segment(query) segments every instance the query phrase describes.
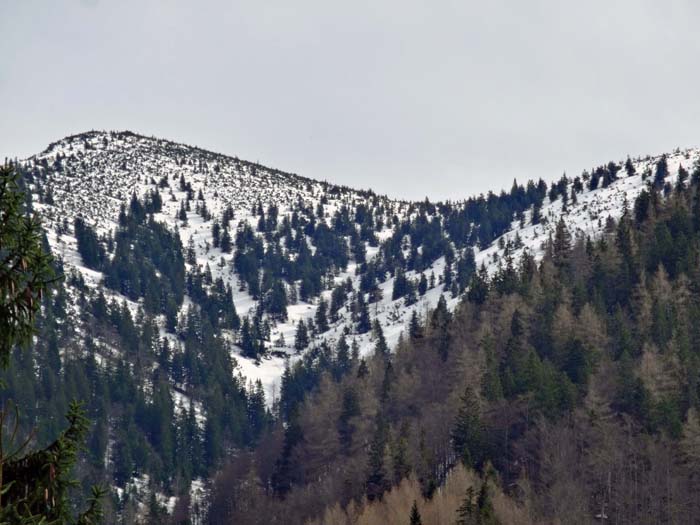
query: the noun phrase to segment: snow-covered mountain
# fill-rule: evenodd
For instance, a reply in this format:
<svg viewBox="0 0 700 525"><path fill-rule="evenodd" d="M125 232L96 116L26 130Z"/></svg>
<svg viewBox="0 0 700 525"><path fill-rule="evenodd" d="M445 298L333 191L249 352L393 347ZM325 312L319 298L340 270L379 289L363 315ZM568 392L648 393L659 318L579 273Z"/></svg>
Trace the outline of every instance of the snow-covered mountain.
<svg viewBox="0 0 700 525"><path fill-rule="evenodd" d="M549 184L514 185L513 190L448 203L408 202L310 179L202 149L127 132L92 132L64 138L22 163L35 210L40 213L52 252L61 259L67 279L68 309L75 321L78 340L90 329L84 319L85 296L100 291L107 301L125 305L135 319L141 319L146 298L109 284L106 264L90 264L79 249L76 218L94 232L107 262L116 257L113 241L133 201L148 202L157 194L159 203L151 219L179 238L185 257L184 298L177 306L177 323L169 322L164 311L155 315L160 340L167 340L175 353L184 351L183 332L190 309L203 309L207 294L229 289L238 317L262 326L258 333L262 343L253 355L243 350L247 335L242 327L222 324L217 333L235 360L236 373L250 381L261 380L269 406L278 398L284 369L320 346L334 348L342 337L362 356L371 353L384 338L391 349L408 330L411 318L425 319L443 297L449 310L457 307L475 269L483 266L491 276L510 260L517 262L525 251L540 258L561 219L573 236L599 237L612 220L618 219L648 185L678 184L700 158L700 149L677 150L665 155L615 161ZM206 403L176 374L168 372L174 406L182 413L194 406L198 426L205 428L208 415ZM90 347L102 367L126 359L123 348L104 337ZM294 262L307 255L314 265L328 259L311 292ZM302 321L310 330L310 343L295 348L296 334ZM191 297L192 280L204 280L205 299ZM284 315L268 304L280 288L284 296ZM347 260L331 260L337 239L347 248ZM217 236L220 228L230 232L230 250L225 247ZM266 267L276 260L281 270ZM328 324L319 322L319 308ZM361 319L363 306L369 319ZM176 503L171 499L163 501L171 507ZM108 447L106 464L112 461ZM149 367L164 366L153 361ZM133 483L144 485L143 477Z"/></svg>
<svg viewBox="0 0 700 525"><path fill-rule="evenodd" d="M333 215L342 207L363 204L372 209L381 206L398 219L376 233L379 241L389 238L398 223L417 213L411 203L314 180L201 149L128 132L89 132L60 140L26 162L33 167L46 167L42 193L52 193L51 204L44 202L36 205L42 215L52 250L65 261L66 272L79 271L90 286L100 286L103 276L82 263L71 228L75 217L81 216L103 236L117 229L120 206L127 203L133 193L141 197L167 182L162 211L154 215L156 220L177 231L184 247L193 239L197 266L209 265L213 279L220 277L233 287L235 304L239 315L251 314L257 303L242 287L231 267L235 252L228 254L211 246L211 220L205 220L193 210L188 212L186 225L176 217L188 194L176 186L182 177L202 197L211 216L216 217L229 205L233 207L236 222L246 221L254 228L259 218L250 212L257 205L277 204L280 217L291 214L299 201L315 210L322 202L326 220L331 226ZM572 235L596 236L602 233L609 218L618 219L650 181L660 156L635 159L630 163L634 170L627 173L621 160L617 178L605 187L590 190L586 181L575 202L545 199L540 210L541 222L532 225L532 210L526 212L524 220L513 220L510 230L487 246L474 246L476 263L485 265L491 274L497 269L507 248L516 261L525 249L539 257L559 218L563 218ZM299 357L293 346L295 327L299 320L313 318L319 300L289 305L287 321L273 323L270 342L285 340L259 361L236 355L240 371L249 379L262 379L268 395L273 396L287 360ZM379 283L382 298L370 307L370 316L381 323L389 346L397 342L414 310L422 314L433 308L444 291L442 286L434 286L413 305L405 307L403 298L392 300L393 276ZM316 337L333 343L344 331L356 341L363 354L373 347L373 333L354 334L347 307L330 329ZM674 184L680 167L690 168L698 158L698 149L675 150L668 156L668 182ZM351 261L345 270L334 275L336 284L351 278L356 289L360 277L356 261ZM424 272L440 277L444 274L445 257L437 257ZM454 308L460 299L447 293L448 308ZM370 260L378 251L378 247L368 247L367 255ZM331 291L327 290L321 294L330 303ZM407 278L417 278L416 272L408 271ZM572 177L566 189L569 193L574 183ZM135 310L138 306L124 297L118 299L128 301Z"/></svg>
<svg viewBox="0 0 700 525"><path fill-rule="evenodd" d="M75 217L81 217L101 235L108 235L116 229L121 206L128 203L133 193L141 197L167 180L169 185L164 192L163 209L153 217L178 232L184 247L193 239L196 252L196 265L209 265L213 279L220 277L233 287L235 305L239 315L245 316L255 308L256 302L241 286L231 267L234 254L211 246L211 220L206 220L193 210L187 213L186 223L176 217L188 194L176 186L184 179L196 194L201 194L211 217L217 217L230 205L235 212L234 223L247 222L255 229L259 218L250 212L257 204L276 204L280 216L291 215L293 206L301 202L315 210L322 201L328 221L341 206L364 204L371 208L385 206L400 217L406 216L407 203L310 179L196 148L126 132L118 133L91 132L66 138L49 146L46 150L28 161L33 167L46 167L41 193L35 201L47 232L52 251L64 260L66 273L78 270L89 286L99 287L104 279L102 274L86 267L79 255L76 238L71 231ZM275 323L270 339L276 342L281 334L288 344L275 349L275 356L266 354L260 362L236 355L242 373L249 379L262 379L270 395L283 370L285 358L297 355L293 348L295 326L299 320L313 317L316 307L314 303L301 301L289 307L288 321ZM345 271L337 274L334 279L340 283L349 277L355 279L356 264L351 262ZM112 291L105 290L106 295L128 303L136 313L137 304ZM333 340L344 325L341 320L326 337ZM380 314L391 305L382 303L373 309ZM388 226L379 236L391 234ZM377 248L369 248L370 257ZM330 300L330 292L324 292L325 297ZM429 302L434 305L436 299L431 297Z"/></svg>

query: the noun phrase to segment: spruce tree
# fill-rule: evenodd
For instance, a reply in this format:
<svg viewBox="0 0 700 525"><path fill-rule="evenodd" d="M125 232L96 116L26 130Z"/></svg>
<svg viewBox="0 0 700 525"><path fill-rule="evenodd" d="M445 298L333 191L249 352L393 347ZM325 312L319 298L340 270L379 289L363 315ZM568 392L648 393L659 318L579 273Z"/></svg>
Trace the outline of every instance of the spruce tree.
<svg viewBox="0 0 700 525"><path fill-rule="evenodd" d="M500 521L496 517L490 493L489 481L491 476L490 471L483 480L478 494L475 499L475 492L472 486L468 487L463 501L457 512L458 516L457 525L499 525Z"/></svg>
<svg viewBox="0 0 700 525"><path fill-rule="evenodd" d="M655 189L660 189L664 186L664 182L669 173L667 159L666 155L662 155L662 156L655 166L655 171L653 185Z"/></svg>
<svg viewBox="0 0 700 525"><path fill-rule="evenodd" d="M410 520L410 525L422 525L422 522L420 514L418 510L417 503L416 499L414 501L411 509Z"/></svg>
<svg viewBox="0 0 700 525"><path fill-rule="evenodd" d="M388 356L389 352L389 348L386 341L381 324L375 318L373 329L376 340L374 349L376 355Z"/></svg>
<svg viewBox="0 0 700 525"><path fill-rule="evenodd" d="M471 302L479 305L484 303L489 293L489 279L487 270L483 262L478 271L472 275L469 286L469 289L467 293L467 299Z"/></svg>
<svg viewBox="0 0 700 525"><path fill-rule="evenodd" d="M369 445L368 458L368 474L366 484L366 492L367 498L371 501L382 498L383 494L390 488L390 483L387 477L385 462L385 454L387 435L388 432L386 423L380 413L377 418L375 430Z"/></svg>
<svg viewBox="0 0 700 525"><path fill-rule="evenodd" d="M541 205L537 203L533 205L531 219L531 223L532 225L536 225L540 223L541 219Z"/></svg>
<svg viewBox="0 0 700 525"><path fill-rule="evenodd" d="M421 273L421 274L418 286L418 294L422 296L427 292L428 286L428 282L425 273Z"/></svg>
<svg viewBox="0 0 700 525"><path fill-rule="evenodd" d="M344 335L341 335L338 341L336 348L335 371L335 378L338 380L349 371L352 365L349 346Z"/></svg>
<svg viewBox="0 0 700 525"><path fill-rule="evenodd" d="M223 253L230 253L232 250L232 243L230 234L227 228L223 228L220 239L220 248Z"/></svg>
<svg viewBox="0 0 700 525"><path fill-rule="evenodd" d="M371 328L371 324L369 310L367 303L364 299L364 294L358 290L357 297L356 308L358 317L357 330L358 333L361 334L367 333Z"/></svg>
<svg viewBox="0 0 700 525"><path fill-rule="evenodd" d="M309 344L309 339L308 330L306 325L303 320L299 319L295 336L294 348L298 351L305 349Z"/></svg>
<svg viewBox="0 0 700 525"><path fill-rule="evenodd" d="M221 226L219 222L215 220L212 226L212 244L214 248L218 248L220 245L221 230Z"/></svg>
<svg viewBox="0 0 700 525"><path fill-rule="evenodd" d="M476 506L474 500L474 490L472 486L468 486L465 497L457 512L458 517L457 521L457 525L473 525L477 523L476 518Z"/></svg>
<svg viewBox="0 0 700 525"><path fill-rule="evenodd" d="M452 433L452 439L454 451L461 459L466 466L472 466L479 465L483 457L483 430L480 415L479 401L475 393L471 387L466 387L464 393L461 398L461 405L456 418Z"/></svg>
<svg viewBox="0 0 700 525"><path fill-rule="evenodd" d="M405 478L411 473L411 466L409 461L408 440L408 436L409 428L408 424L405 420L400 429L398 436L392 441L391 450L393 477L394 484L399 484Z"/></svg>
<svg viewBox="0 0 700 525"><path fill-rule="evenodd" d="M349 454L351 450L353 442L353 438L356 426L351 419L360 415L360 407L358 397L356 392L353 387L348 387L343 392L341 409L337 424L338 433L338 437L343 453Z"/></svg>
<svg viewBox="0 0 700 525"><path fill-rule="evenodd" d="M315 314L315 323L316 329L318 333L323 333L327 331L329 327L327 316L327 303L323 297L321 297Z"/></svg>
<svg viewBox="0 0 700 525"><path fill-rule="evenodd" d="M566 266L568 263L571 250L571 236L564 220L561 216L556 227L555 234L552 246L552 254L554 262L557 266L562 267Z"/></svg>
<svg viewBox="0 0 700 525"><path fill-rule="evenodd" d="M411 339L418 339L422 337L422 327L416 311L417 310L413 310L412 313L409 325L409 335Z"/></svg>

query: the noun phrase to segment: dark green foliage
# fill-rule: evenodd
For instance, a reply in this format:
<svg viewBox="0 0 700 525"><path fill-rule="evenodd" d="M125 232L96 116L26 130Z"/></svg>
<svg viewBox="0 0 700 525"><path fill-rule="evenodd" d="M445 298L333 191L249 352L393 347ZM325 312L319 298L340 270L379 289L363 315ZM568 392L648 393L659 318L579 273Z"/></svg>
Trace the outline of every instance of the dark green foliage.
<svg viewBox="0 0 700 525"><path fill-rule="evenodd" d="M563 217L560 217L556 227L555 234L552 246L552 257L555 264L560 267L565 267L568 263L570 253L572 244L571 241L571 236L565 223Z"/></svg>
<svg viewBox="0 0 700 525"><path fill-rule="evenodd" d="M356 308L357 316L357 332L360 334L367 333L371 328L371 324L368 305L367 304L362 293L358 293L357 296Z"/></svg>
<svg viewBox="0 0 700 525"><path fill-rule="evenodd" d="M283 320L287 320L287 303L288 305L287 293L283 283L279 280L276 280L268 293L266 298L265 309L274 319Z"/></svg>
<svg viewBox="0 0 700 525"><path fill-rule="evenodd" d="M355 425L352 419L360 415L360 410L356 392L351 388L344 390L340 415L337 422L338 436L342 448L345 453L349 453L352 447L355 429Z"/></svg>
<svg viewBox="0 0 700 525"><path fill-rule="evenodd" d="M418 291L419 295L423 296L427 292L428 286L427 277L426 279L425 273L421 273L421 274L418 286Z"/></svg>
<svg viewBox="0 0 700 525"><path fill-rule="evenodd" d="M462 461L465 465L470 467L479 466L483 460L485 447L482 424L480 420L481 415L478 398L471 387L467 387L461 398L461 405L457 415L452 433L452 442L455 453Z"/></svg>
<svg viewBox="0 0 700 525"><path fill-rule="evenodd" d="M417 502L418 501L414 500L411 510L410 519L409 523L411 524L409 525L422 525L422 522L420 514L418 510Z"/></svg>
<svg viewBox="0 0 700 525"><path fill-rule="evenodd" d="M491 499L489 485L488 486L490 476L487 474L475 499L475 492L472 486L468 487L465 497L462 504L457 511L458 516L457 525L497 525L500 523L496 516Z"/></svg>
<svg viewBox="0 0 700 525"><path fill-rule="evenodd" d="M332 322L336 321L338 318L338 313L340 309L344 306L347 300L348 296L348 287L344 282L334 288L331 297L331 301L329 311L329 317ZM350 283L350 289L352 289L352 283Z"/></svg>
<svg viewBox="0 0 700 525"><path fill-rule="evenodd" d="M82 218L77 217L74 222L74 231L78 246L78 250L85 265L89 268L97 270L101 269L105 259L105 254L104 249L99 242L98 238L94 230L87 225Z"/></svg>
<svg viewBox="0 0 700 525"><path fill-rule="evenodd" d="M497 401L503 397L503 390L499 370L499 365L493 351L491 341L488 340L483 343L486 360L486 369L482 381L482 393L487 400L492 401Z"/></svg>
<svg viewBox="0 0 700 525"><path fill-rule="evenodd" d="M42 248L42 236L38 217L28 217L24 207L25 195L19 188L19 176L11 165L0 167L0 366L5 369L9 363L10 352L16 344L28 345L34 330L34 317L40 307L42 295L54 275L51 266L51 256Z"/></svg>
<svg viewBox="0 0 700 525"><path fill-rule="evenodd" d="M655 189L660 189L664 186L664 182L669 173L666 155L663 155L657 163L655 169L653 184Z"/></svg>
<svg viewBox="0 0 700 525"><path fill-rule="evenodd" d="M301 319L297 325L297 330L296 330L294 346L296 350L300 351L306 348L309 344L309 339L308 330L306 324Z"/></svg>
<svg viewBox="0 0 700 525"><path fill-rule="evenodd" d="M376 355L388 356L390 351L385 338L382 327L378 320L375 319L373 329L375 340L376 338L374 349Z"/></svg>
<svg viewBox="0 0 700 525"><path fill-rule="evenodd" d="M467 294L468 301L478 304L483 304L488 296L489 290L489 280L487 271L485 265L482 264L478 271L472 275Z"/></svg>
<svg viewBox="0 0 700 525"><path fill-rule="evenodd" d="M266 408L265 395L262 384L258 379L255 384L254 388L251 388L248 396L247 413L250 426L250 431L254 442L258 440L271 422L271 417Z"/></svg>
<svg viewBox="0 0 700 525"><path fill-rule="evenodd" d="M414 310L412 313L409 325L409 335L411 339L418 339L422 337L423 333L423 327L422 327L416 311Z"/></svg>
<svg viewBox="0 0 700 525"><path fill-rule="evenodd" d="M101 516L100 501L103 495L102 489L94 488L88 502L88 511L74 518L67 492L78 484L70 477L79 451L86 439L89 423L80 405L73 401L68 408L68 427L46 448L28 452L28 446L33 437L19 438L20 420L19 408L14 409L6 397L0 415L0 432L4 436L0 449L0 493L2 497L0 521L4 523L32 524L47 523L97 523ZM42 245L39 220L25 216L23 206L25 196L18 183L18 176L10 165L0 168L0 245L2 249L2 271L0 275L0 296L3 302L0 306L0 365L3 370L9 366L10 351L17 345L28 346L43 294L52 276L51 258ZM54 346L49 360L54 366L61 366ZM25 361L31 361L31 353L16 353ZM34 373L23 376L26 381ZM26 384L27 391L31 390L31 384Z"/></svg>
<svg viewBox="0 0 700 525"><path fill-rule="evenodd" d="M385 463L385 452L387 441L387 428L386 423L380 415L376 422L374 433L369 445L368 462L368 474L366 484L366 492L367 498L371 501L382 498L383 494L389 489L391 485L387 475Z"/></svg>
<svg viewBox="0 0 700 525"><path fill-rule="evenodd" d="M219 248L221 239L221 226L219 222L215 220L212 225L212 244L214 248Z"/></svg>
<svg viewBox="0 0 700 525"><path fill-rule="evenodd" d="M402 269L398 269L395 276L393 285L392 296L392 300L396 300L403 297L407 295L409 287L409 283Z"/></svg>
<svg viewBox="0 0 700 525"><path fill-rule="evenodd" d="M299 474L300 467L292 457L295 446L303 440L303 433L295 417L291 417L288 425L285 430L283 446L280 459L276 462L274 472L272 478L272 486L276 493L282 496L288 492L299 478Z"/></svg>
<svg viewBox="0 0 700 525"><path fill-rule="evenodd" d="M449 324L451 320L451 314L447 308L447 304L443 295L441 295L435 309L431 314L430 323L432 329L437 337L437 350L443 361L447 359L450 341Z"/></svg>
<svg viewBox="0 0 700 525"><path fill-rule="evenodd" d="M228 228L224 227L222 232L220 238L219 246L222 252L226 253L230 253L232 250L232 242L230 234Z"/></svg>
<svg viewBox="0 0 700 525"><path fill-rule="evenodd" d="M327 331L329 327L327 316L327 303L323 297L321 297L318 304L314 318L315 322L315 326L318 333L323 333Z"/></svg>
<svg viewBox="0 0 700 525"><path fill-rule="evenodd" d="M114 257L104 269L105 275L105 285L123 294L134 301L144 297L144 308L151 313L166 313L168 303L171 299L177 305L181 304L184 296L185 272L183 248L177 233L170 232L165 225L155 222L152 217L146 217L140 202L134 196L130 210L115 236L116 245Z"/></svg>

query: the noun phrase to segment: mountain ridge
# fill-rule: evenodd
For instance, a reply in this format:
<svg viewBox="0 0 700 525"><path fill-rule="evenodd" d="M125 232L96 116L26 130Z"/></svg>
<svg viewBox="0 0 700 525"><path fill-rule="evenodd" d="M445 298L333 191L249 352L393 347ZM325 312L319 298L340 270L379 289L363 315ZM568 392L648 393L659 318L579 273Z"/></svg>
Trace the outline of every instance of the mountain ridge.
<svg viewBox="0 0 700 525"><path fill-rule="evenodd" d="M232 363L230 381L242 383L247 396L265 399L267 406L275 411L290 368L310 360L323 360L338 347L367 359L374 352L390 352L438 307L453 312L480 280L500 273L528 258L542 259L561 221L574 237L600 238L651 183L664 190L678 183L682 165L689 169L700 157L697 149L677 150L669 154L607 163L575 177L513 186L510 192L491 193L454 202L406 201L307 178L180 143L127 132L88 132L60 139L21 164L34 207L42 215L49 245L66 273L66 309L77 322L65 337L81 356L92 356L106 375L123 362L135 367L133 349L121 333L115 338L107 324L89 341L96 311L121 311L149 342L141 345L150 374L134 372L147 406L156 402L156 385L167 385L174 420L193 412L192 419L205 436L216 406L204 385L180 358L209 360L205 347L190 352L204 325L212 331L213 342ZM142 493L159 471L144 469L130 477L118 474L116 486L121 495L131 487ZM172 269L152 247L160 245L182 266ZM108 469L117 469L118 456L108 447L102 460ZM205 493L206 475L186 479ZM157 489L164 499L170 489L162 480ZM157 290L143 282L157 279ZM151 272L139 278L139 267Z"/></svg>

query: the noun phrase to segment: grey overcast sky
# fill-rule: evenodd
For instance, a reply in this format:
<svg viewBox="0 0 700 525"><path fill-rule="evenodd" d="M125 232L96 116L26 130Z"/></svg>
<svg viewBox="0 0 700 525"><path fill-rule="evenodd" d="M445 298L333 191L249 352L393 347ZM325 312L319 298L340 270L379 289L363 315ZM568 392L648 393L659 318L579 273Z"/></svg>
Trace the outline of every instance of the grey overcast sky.
<svg viewBox="0 0 700 525"><path fill-rule="evenodd" d="M128 130L184 142L312 177L409 198L461 198L539 176L549 180L611 160L700 144L700 2L688 1L415 1L195 0L0 0L0 157L27 157L66 135L91 129Z"/></svg>

